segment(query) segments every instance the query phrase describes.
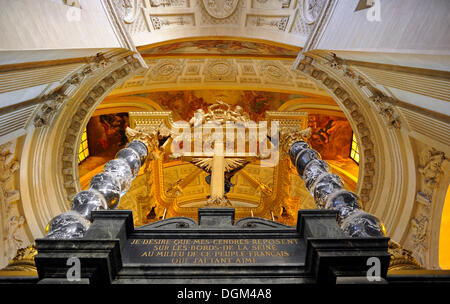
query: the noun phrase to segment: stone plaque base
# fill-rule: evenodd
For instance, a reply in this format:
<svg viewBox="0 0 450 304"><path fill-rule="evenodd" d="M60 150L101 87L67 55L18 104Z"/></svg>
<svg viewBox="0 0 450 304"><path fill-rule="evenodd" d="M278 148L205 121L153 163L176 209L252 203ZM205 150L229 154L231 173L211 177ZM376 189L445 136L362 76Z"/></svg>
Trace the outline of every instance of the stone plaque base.
<svg viewBox="0 0 450 304"><path fill-rule="evenodd" d="M389 261L388 238L347 238L336 223L336 213L330 211L314 210L303 210L299 212L297 227L286 226L276 222L260 218L246 218L234 222L234 208L200 208L199 213L199 223L189 218L178 217L160 221L135 229L133 225L132 212L123 210L92 212L94 221L83 239L61 240L40 239L36 240L38 253L35 260L41 282L67 282L68 258L79 258L81 270L80 274L84 282L107 284L146 283L208 283L336 283L338 278L347 277L365 277L368 269L367 260L372 257L379 258L381 268L380 275L385 278Z"/></svg>

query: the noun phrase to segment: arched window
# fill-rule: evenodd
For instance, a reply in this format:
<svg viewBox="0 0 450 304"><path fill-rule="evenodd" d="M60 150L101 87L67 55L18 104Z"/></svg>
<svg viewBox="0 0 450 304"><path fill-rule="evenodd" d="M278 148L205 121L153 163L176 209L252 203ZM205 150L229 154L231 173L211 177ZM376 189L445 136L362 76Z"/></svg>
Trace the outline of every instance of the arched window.
<svg viewBox="0 0 450 304"><path fill-rule="evenodd" d="M87 129L85 128L83 132L81 141L79 149L78 160L78 164L79 164L85 160L89 155L89 150L87 136Z"/></svg>
<svg viewBox="0 0 450 304"><path fill-rule="evenodd" d="M355 134L353 133L352 137L352 141L350 153L350 158L356 162L359 166L359 151L358 144L356 140Z"/></svg>

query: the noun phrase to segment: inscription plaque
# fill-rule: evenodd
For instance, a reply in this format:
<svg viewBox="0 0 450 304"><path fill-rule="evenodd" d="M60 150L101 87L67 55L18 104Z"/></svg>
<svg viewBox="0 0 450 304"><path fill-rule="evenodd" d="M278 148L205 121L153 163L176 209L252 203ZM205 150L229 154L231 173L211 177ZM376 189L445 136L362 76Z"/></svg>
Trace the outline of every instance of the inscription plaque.
<svg viewBox="0 0 450 304"><path fill-rule="evenodd" d="M299 212L297 228L286 226L266 219L254 218L242 219L234 222L234 210L214 208L199 211L199 225L194 220L185 218L170 218L134 229L131 211L123 210L93 211L93 221L84 238L67 240L43 239L36 239L37 254L35 260L40 282L67 283L68 258L76 257L80 258L81 278L96 284L134 284L138 283L155 284L175 283L179 284L244 283L328 283L336 281L336 275L351 276L360 273L365 275L368 269L367 262L369 258L378 257L381 262L380 277L386 277L390 256L387 250L389 238L347 238L336 223L336 211L318 210L303 210Z"/></svg>
<svg viewBox="0 0 450 304"><path fill-rule="evenodd" d="M303 240L298 238L294 238L236 239L211 238L207 239L176 239L136 238L134 239L128 239L123 250L124 263L133 264L187 264L191 265L244 264L248 265L251 264L277 265L281 263L284 265L302 265L305 261L305 246Z"/></svg>

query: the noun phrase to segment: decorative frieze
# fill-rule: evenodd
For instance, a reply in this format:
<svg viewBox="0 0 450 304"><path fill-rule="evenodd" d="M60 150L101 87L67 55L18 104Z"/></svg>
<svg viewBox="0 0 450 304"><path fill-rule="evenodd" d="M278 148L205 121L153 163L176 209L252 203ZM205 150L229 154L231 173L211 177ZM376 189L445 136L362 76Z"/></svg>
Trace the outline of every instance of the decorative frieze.
<svg viewBox="0 0 450 304"><path fill-rule="evenodd" d="M37 128L50 125L55 114L61 106L67 102L74 93L80 86L84 80L91 76L96 70L104 68L109 64L109 60L101 53L99 53L90 59L88 64L80 68L64 83L58 88L52 92L43 96L40 101L41 105L33 119L34 126Z"/></svg>
<svg viewBox="0 0 450 304"><path fill-rule="evenodd" d="M352 69L346 64L344 60L336 56L336 54L332 53L332 57L325 63L333 69L339 72L344 77L349 79L359 87L361 88L366 87L372 94L369 99L378 111L379 114L381 115L388 126L396 129L400 129L402 125L400 117L397 112L397 110L392 106L396 104L396 101L393 97L387 96L379 90L373 86L361 75Z"/></svg>
<svg viewBox="0 0 450 304"><path fill-rule="evenodd" d="M176 16L151 16L151 21L154 29L157 30L166 29L174 27L185 26L194 26L195 24L195 19L193 15L180 15Z"/></svg>
<svg viewBox="0 0 450 304"><path fill-rule="evenodd" d="M439 183L440 177L443 172L441 168L444 161L447 159L445 153L432 148L426 152L425 161L423 164L418 166L418 172L423 176L424 184L428 189L435 189Z"/></svg>
<svg viewBox="0 0 450 304"><path fill-rule="evenodd" d="M285 31L289 20L289 16L272 16L248 15L246 25L250 27L253 27L269 29L279 31Z"/></svg>
<svg viewBox="0 0 450 304"><path fill-rule="evenodd" d="M232 60L222 59L215 59L213 60L208 60L206 64L204 72L205 74L205 81L236 81L236 67Z"/></svg>
<svg viewBox="0 0 450 304"><path fill-rule="evenodd" d="M439 184L441 176L443 172L442 168L444 163L447 159L445 153L432 148L426 150L422 153L420 162L417 168L419 175L419 189L416 194L415 209L414 214L410 220L409 247L413 252L413 254L422 265L427 264L427 255L429 247L433 205L433 195Z"/></svg>
<svg viewBox="0 0 450 304"><path fill-rule="evenodd" d="M15 184L15 176L19 170L19 161L15 160L14 157L15 144L11 141L0 146L0 205L1 225L0 229L2 230L3 239L0 240L2 256L0 260L4 259L9 260L19 247L20 248L25 244L26 240L23 235L22 227L25 225L25 218L20 212L17 203L20 199L20 193Z"/></svg>
<svg viewBox="0 0 450 304"><path fill-rule="evenodd" d="M130 35L140 41L149 40L138 44L143 45L155 43L153 32L162 30L170 36L178 38L185 38L185 33L182 29L188 27L189 33L193 36L203 35L204 27L207 26L212 28L225 26L237 31L233 36L273 40L281 43L292 44L292 39L305 41L314 26L324 4L326 0L251 0L245 1L239 0L108 0L113 1L119 16ZM255 29L262 30L263 36L256 37L252 34ZM277 35L281 32L287 34L282 36Z"/></svg>
<svg viewBox="0 0 450 304"><path fill-rule="evenodd" d="M317 86L314 82L305 77L299 78L298 71L290 70L287 66L292 65L292 60L281 61L273 60L245 59L247 60L226 58L204 59L199 60L174 58L175 59L151 59L147 58L146 62L149 67L148 72L135 76L113 91L112 95L132 92L139 87L139 90L148 90L169 88L173 89L173 85L181 85L185 83L199 86L210 85L213 81L215 86L222 84L228 87L233 86L239 87L246 86L258 88L259 84L264 83L267 89L277 89L308 92L320 95L325 95L325 91Z"/></svg>

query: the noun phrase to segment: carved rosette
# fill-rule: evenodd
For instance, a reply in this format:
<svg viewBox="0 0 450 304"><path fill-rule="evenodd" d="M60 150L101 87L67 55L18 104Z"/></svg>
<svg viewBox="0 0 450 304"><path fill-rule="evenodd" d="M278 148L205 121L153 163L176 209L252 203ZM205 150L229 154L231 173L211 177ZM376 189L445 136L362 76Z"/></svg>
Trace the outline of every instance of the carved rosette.
<svg viewBox="0 0 450 304"><path fill-rule="evenodd" d="M239 3L239 0L202 0L204 6L208 14L212 17L218 19L225 19L229 17L233 14L237 7Z"/></svg>
<svg viewBox="0 0 450 304"><path fill-rule="evenodd" d="M176 78L179 74L181 70L181 66L180 68L181 62L178 60L161 60L157 65L153 67L151 71L152 79L152 80L157 81L168 81Z"/></svg>
<svg viewBox="0 0 450 304"><path fill-rule="evenodd" d="M260 70L262 73L264 77L264 81L270 83L282 83L289 82L290 78L290 76L288 72L282 65L277 62L271 61L265 61L261 63Z"/></svg>
<svg viewBox="0 0 450 304"><path fill-rule="evenodd" d="M209 60L205 68L205 81L236 81L236 68L232 60L222 59L215 59L213 60Z"/></svg>
<svg viewBox="0 0 450 304"><path fill-rule="evenodd" d="M304 0L302 13L303 17L307 24L311 24L315 23L315 22L319 16L323 6L325 2L324 0Z"/></svg>

